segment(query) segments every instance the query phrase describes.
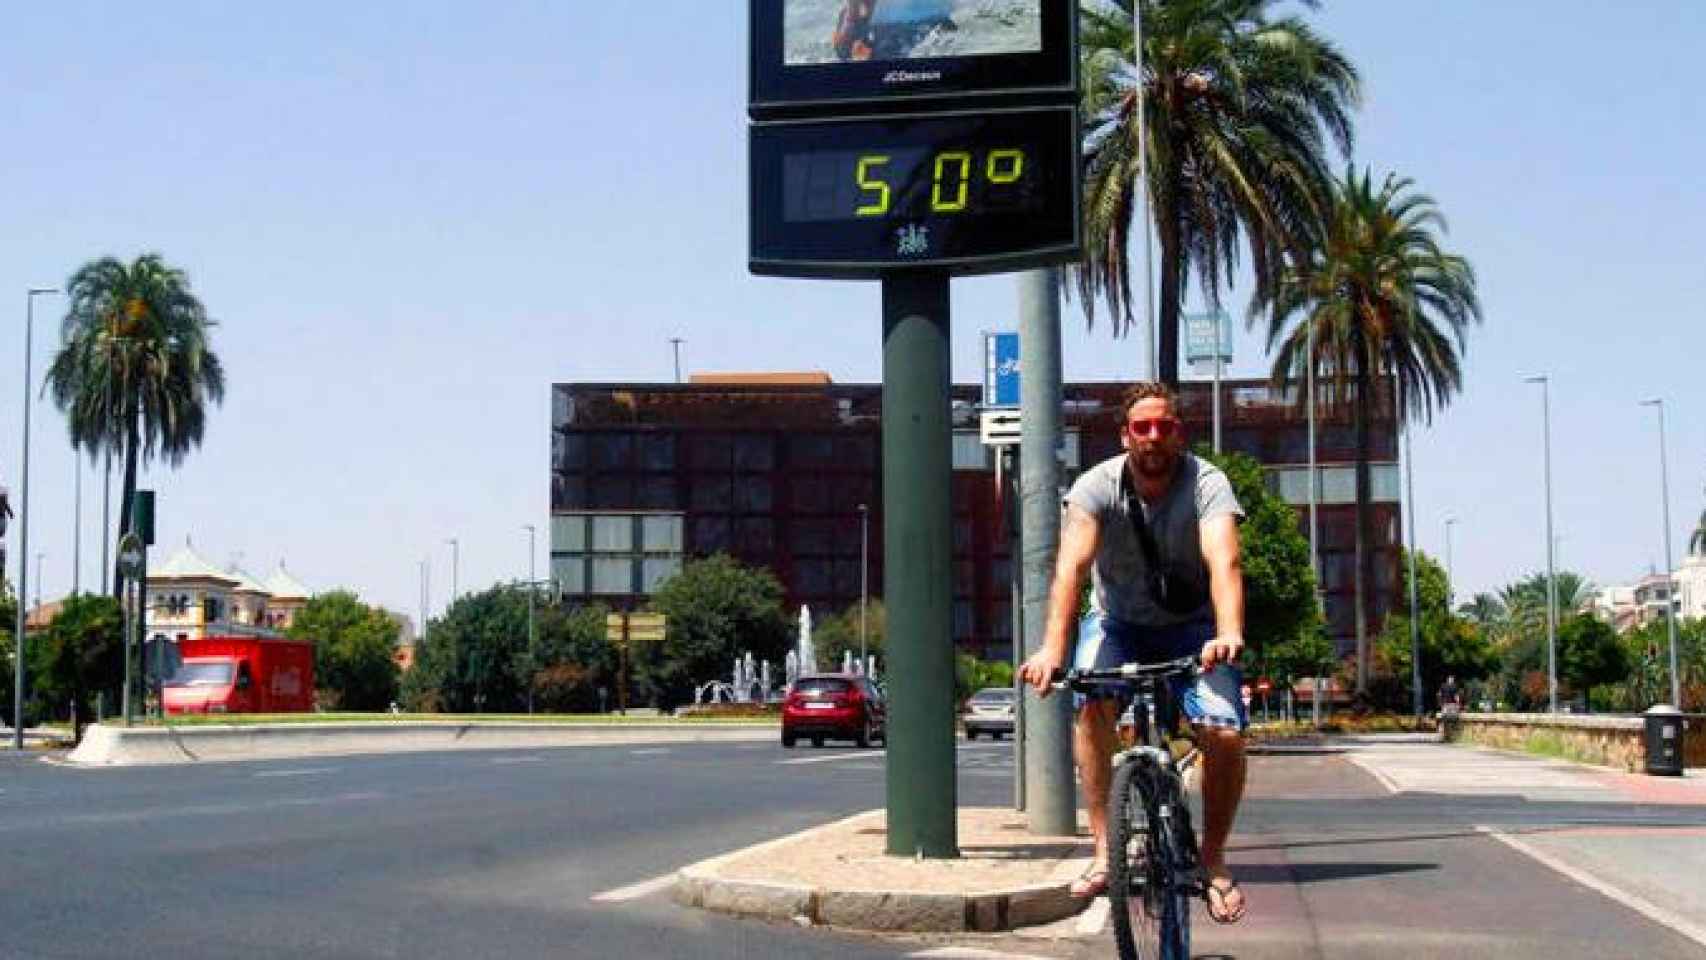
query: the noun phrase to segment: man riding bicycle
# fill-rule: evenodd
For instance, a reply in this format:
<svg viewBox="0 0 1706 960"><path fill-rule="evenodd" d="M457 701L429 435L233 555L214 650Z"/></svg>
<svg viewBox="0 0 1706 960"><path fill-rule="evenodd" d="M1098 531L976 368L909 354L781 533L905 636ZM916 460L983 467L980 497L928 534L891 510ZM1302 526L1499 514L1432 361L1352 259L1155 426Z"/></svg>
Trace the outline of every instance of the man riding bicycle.
<svg viewBox="0 0 1706 960"><path fill-rule="evenodd" d="M1187 452L1175 396L1163 383L1139 383L1126 393L1120 443L1126 452L1092 467L1079 478L1065 499L1065 515L1042 647L1022 665L1019 676L1046 697L1054 674L1068 663L1080 668L1105 668L1128 662L1150 662L1199 655L1203 673L1175 681L1174 697L1194 728L1203 753L1204 830L1201 852L1209 912L1220 923L1241 919L1246 899L1225 865L1225 847L1243 791L1246 765L1242 732L1247 725L1236 661L1243 647L1244 599L1237 524L1244 514L1225 475L1219 469ZM1084 788L1096 853L1090 869L1072 886L1074 896L1095 897L1108 888L1108 797L1121 695L1075 694L1074 756ZM1068 646L1085 570L1093 572L1092 609L1078 626L1075 651Z"/></svg>

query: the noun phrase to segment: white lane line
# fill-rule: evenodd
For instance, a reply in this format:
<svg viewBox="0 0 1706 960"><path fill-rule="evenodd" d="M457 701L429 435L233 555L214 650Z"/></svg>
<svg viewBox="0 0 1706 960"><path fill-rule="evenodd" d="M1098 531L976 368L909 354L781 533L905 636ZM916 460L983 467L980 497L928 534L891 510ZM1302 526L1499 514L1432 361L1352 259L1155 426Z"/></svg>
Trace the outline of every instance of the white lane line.
<svg viewBox="0 0 1706 960"><path fill-rule="evenodd" d="M880 759L883 754L875 752L856 752L773 761L778 765L799 765L853 760Z"/></svg>
<svg viewBox="0 0 1706 960"><path fill-rule="evenodd" d="M1077 924L1077 931L1079 936L1086 937L1097 935L1102 932L1111 915L1111 901L1105 896L1096 898L1086 910L1079 917Z"/></svg>
<svg viewBox="0 0 1706 960"><path fill-rule="evenodd" d="M1657 905L1641 897L1618 888L1523 841L1484 825L1477 825L1477 830L1524 854L1556 872L1706 947L1706 926Z"/></svg>
<svg viewBox="0 0 1706 960"><path fill-rule="evenodd" d="M602 892L589 897L592 902L603 903L623 902L641 898L663 891L675 883L677 874L671 873L630 885Z"/></svg>
<svg viewBox="0 0 1706 960"><path fill-rule="evenodd" d="M1049 960L1047 958L1029 954L1008 953L968 947L944 947L908 954L914 958L939 958L939 960Z"/></svg>
<svg viewBox="0 0 1706 960"><path fill-rule="evenodd" d="M1344 754L1351 762L1372 776L1391 794L1397 794L1403 792L1396 782L1389 776L1372 763L1352 752Z"/></svg>
<svg viewBox="0 0 1706 960"><path fill-rule="evenodd" d="M647 749L639 749L629 751L630 755L635 756L646 756L668 754L673 751L669 748L649 748Z"/></svg>
<svg viewBox="0 0 1706 960"><path fill-rule="evenodd" d="M339 768L333 767L319 767L315 768L301 768L259 772L251 775L255 778L267 778L305 776L334 772Z"/></svg>
<svg viewBox="0 0 1706 960"><path fill-rule="evenodd" d="M540 756L528 755L530 756L506 757L499 757L490 759L493 765L506 765L543 762L547 758Z"/></svg>

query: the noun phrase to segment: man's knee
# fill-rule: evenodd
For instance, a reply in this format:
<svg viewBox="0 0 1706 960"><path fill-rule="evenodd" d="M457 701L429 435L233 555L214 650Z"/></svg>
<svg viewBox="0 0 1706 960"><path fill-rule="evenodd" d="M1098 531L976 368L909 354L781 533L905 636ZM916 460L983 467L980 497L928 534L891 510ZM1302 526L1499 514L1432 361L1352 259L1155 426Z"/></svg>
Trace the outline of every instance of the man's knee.
<svg viewBox="0 0 1706 960"><path fill-rule="evenodd" d="M1245 741L1242 733L1234 728L1206 726L1198 727L1198 741L1207 757L1241 757L1245 751Z"/></svg>

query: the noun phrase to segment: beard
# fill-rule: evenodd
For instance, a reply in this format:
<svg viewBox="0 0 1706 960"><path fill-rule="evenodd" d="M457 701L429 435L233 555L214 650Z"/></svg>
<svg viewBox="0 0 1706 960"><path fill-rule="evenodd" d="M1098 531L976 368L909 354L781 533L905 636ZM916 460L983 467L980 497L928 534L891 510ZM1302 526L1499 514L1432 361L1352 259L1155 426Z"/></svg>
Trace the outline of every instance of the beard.
<svg viewBox="0 0 1706 960"><path fill-rule="evenodd" d="M1178 461L1178 453L1161 446L1134 451L1132 459L1137 473L1141 478L1152 480L1165 479L1171 475Z"/></svg>

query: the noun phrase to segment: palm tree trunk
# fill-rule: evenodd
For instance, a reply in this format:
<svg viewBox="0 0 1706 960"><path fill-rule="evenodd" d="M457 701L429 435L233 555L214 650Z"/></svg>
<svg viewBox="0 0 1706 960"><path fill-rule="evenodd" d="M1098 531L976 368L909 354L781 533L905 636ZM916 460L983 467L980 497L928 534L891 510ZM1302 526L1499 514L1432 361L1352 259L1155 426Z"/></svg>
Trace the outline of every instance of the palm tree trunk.
<svg viewBox="0 0 1706 960"><path fill-rule="evenodd" d="M1367 698L1369 687L1369 591L1373 583L1372 522L1370 496L1370 446L1369 423L1373 379L1360 343L1361 337L1357 335L1355 346L1358 366L1356 395L1354 402L1354 433L1356 453L1355 474L1356 515L1355 522L1355 597L1354 601L1357 667L1355 692L1359 702Z"/></svg>
<svg viewBox="0 0 1706 960"><path fill-rule="evenodd" d="M1180 267L1180 254L1181 242L1179 226L1169 204L1154 204L1159 218L1157 226L1161 245L1159 314L1157 335L1158 375L1162 382L1176 389L1179 383L1179 333L1182 298L1182 271ZM1178 190L1169 188L1169 197L1178 196Z"/></svg>

